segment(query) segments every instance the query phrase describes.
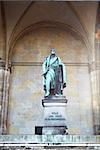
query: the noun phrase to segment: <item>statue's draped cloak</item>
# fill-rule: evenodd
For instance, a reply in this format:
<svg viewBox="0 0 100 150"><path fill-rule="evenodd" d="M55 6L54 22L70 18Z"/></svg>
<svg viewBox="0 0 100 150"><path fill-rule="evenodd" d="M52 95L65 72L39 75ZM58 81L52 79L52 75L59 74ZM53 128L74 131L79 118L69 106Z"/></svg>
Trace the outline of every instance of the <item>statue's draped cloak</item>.
<svg viewBox="0 0 100 150"><path fill-rule="evenodd" d="M52 59L50 54L49 56L45 58L43 65L43 74L46 76L48 73L51 77L51 81L52 80L51 86L55 86L54 77L55 77L55 73L54 68L57 66L62 66L62 73L63 83L62 84L66 83L66 72L65 67L60 58L56 56L53 58ZM43 77L43 85L46 85L46 79L47 78Z"/></svg>

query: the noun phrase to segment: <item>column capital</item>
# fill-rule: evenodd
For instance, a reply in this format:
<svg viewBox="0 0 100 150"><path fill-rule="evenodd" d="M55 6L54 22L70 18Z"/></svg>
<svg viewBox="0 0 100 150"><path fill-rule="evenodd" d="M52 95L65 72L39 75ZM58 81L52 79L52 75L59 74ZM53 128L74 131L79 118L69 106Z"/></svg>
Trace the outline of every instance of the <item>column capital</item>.
<svg viewBox="0 0 100 150"><path fill-rule="evenodd" d="M89 68L90 72L98 70L100 70L100 61L94 61L89 64Z"/></svg>

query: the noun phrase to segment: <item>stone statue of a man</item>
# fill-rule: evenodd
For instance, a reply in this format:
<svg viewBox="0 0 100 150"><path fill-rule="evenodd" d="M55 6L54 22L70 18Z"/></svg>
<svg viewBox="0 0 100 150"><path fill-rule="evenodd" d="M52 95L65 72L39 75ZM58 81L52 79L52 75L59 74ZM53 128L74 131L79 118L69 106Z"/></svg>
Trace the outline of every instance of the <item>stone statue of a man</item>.
<svg viewBox="0 0 100 150"><path fill-rule="evenodd" d="M45 97L47 97L53 95L62 95L63 93L63 88L67 87L66 86L66 74L65 67L60 58L56 56L56 51L53 47L51 50L51 54L47 57L45 59L43 65L43 82L45 93Z"/></svg>

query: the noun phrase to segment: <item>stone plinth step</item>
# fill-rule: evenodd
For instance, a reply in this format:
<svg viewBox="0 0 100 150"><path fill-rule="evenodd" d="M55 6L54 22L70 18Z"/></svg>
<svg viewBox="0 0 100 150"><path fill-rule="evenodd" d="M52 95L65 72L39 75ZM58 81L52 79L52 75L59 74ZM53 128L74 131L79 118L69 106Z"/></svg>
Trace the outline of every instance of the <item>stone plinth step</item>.
<svg viewBox="0 0 100 150"><path fill-rule="evenodd" d="M0 146L10 146L8 145L13 146L51 146L49 145L55 146L59 146L57 145L62 146L96 146L97 148L97 150L99 150L100 146L100 135L34 135L30 134L28 135L0 135Z"/></svg>
<svg viewBox="0 0 100 150"><path fill-rule="evenodd" d="M51 96L53 97L44 98L42 101L42 103L43 107L48 106L65 106L66 105L68 101L65 97L66 96Z"/></svg>

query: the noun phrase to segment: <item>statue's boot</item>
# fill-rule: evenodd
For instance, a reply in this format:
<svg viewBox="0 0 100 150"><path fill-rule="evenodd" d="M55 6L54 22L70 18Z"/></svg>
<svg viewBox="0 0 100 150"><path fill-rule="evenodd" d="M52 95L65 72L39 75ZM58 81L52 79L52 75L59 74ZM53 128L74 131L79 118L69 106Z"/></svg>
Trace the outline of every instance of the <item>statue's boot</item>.
<svg viewBox="0 0 100 150"><path fill-rule="evenodd" d="M50 93L48 90L45 95L45 97L47 97L51 94Z"/></svg>

